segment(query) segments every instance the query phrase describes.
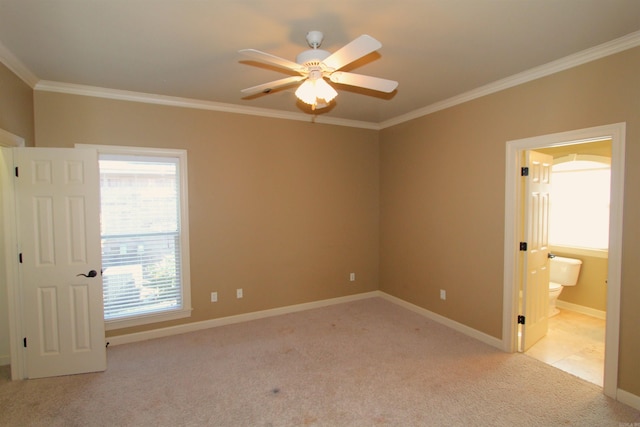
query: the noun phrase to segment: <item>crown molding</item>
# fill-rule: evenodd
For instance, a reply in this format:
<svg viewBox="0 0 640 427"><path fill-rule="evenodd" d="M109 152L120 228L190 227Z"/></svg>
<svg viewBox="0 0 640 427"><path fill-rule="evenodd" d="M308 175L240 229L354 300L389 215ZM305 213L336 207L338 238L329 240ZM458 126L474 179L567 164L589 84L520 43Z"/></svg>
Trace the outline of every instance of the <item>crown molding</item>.
<svg viewBox="0 0 640 427"><path fill-rule="evenodd" d="M334 125L379 130L379 125L375 123L321 116L310 116L306 114L269 109L243 106L218 102L152 94L82 85L42 80L35 85L35 90L103 98L169 106L207 110L265 117Z"/></svg>
<svg viewBox="0 0 640 427"><path fill-rule="evenodd" d="M18 59L15 55L0 42L0 60L4 65L21 79L28 85L33 89L37 83L39 79Z"/></svg>
<svg viewBox="0 0 640 427"><path fill-rule="evenodd" d="M640 45L640 30L619 38L565 57L494 82L450 98L413 111L409 113L381 122L378 126L382 129L402 123L491 94L513 87L562 71L596 60L636 47Z"/></svg>

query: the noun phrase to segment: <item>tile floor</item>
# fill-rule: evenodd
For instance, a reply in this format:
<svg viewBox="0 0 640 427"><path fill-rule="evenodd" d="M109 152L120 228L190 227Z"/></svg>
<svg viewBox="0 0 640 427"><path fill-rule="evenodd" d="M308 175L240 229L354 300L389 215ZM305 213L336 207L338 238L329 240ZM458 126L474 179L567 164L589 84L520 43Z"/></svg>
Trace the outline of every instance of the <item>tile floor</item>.
<svg viewBox="0 0 640 427"><path fill-rule="evenodd" d="M525 353L530 356L598 385L603 386L604 358L605 320L564 309L560 309L560 313L550 318L548 334Z"/></svg>

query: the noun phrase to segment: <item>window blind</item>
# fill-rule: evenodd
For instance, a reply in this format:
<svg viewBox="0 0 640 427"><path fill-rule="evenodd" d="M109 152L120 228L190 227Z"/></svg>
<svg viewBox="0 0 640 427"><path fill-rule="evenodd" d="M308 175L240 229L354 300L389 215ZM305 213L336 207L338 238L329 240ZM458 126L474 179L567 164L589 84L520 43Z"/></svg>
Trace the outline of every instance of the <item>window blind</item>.
<svg viewBox="0 0 640 427"><path fill-rule="evenodd" d="M103 268L104 307L105 321L182 308L180 228L179 161L174 158L101 154L99 160L101 195L101 229Z"/></svg>

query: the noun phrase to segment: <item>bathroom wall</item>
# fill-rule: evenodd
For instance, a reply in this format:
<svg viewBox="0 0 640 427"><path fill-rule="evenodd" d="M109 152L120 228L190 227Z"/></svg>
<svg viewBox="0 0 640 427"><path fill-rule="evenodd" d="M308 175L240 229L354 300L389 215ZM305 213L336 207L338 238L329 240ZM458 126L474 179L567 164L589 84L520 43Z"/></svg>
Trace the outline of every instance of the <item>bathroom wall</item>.
<svg viewBox="0 0 640 427"><path fill-rule="evenodd" d="M578 259L583 262L577 284L572 287L564 287L562 293L558 299L562 301L601 311L606 311L607 278L608 264L608 258L603 258L590 256L578 255L567 252L553 252L559 256Z"/></svg>
<svg viewBox="0 0 640 427"><path fill-rule="evenodd" d="M551 155L555 158L563 157L571 154L594 155L612 158L611 139L599 141L555 147L543 148L534 150Z"/></svg>
<svg viewBox="0 0 640 427"><path fill-rule="evenodd" d="M604 257L588 256L575 252L570 251L565 248L561 251L552 249L553 253L560 256L579 259L583 262L577 284L573 287L565 287L558 300L601 311L606 311L606 298L607 290L606 283L608 271L608 259ZM555 158L563 157L571 154L594 155L611 158L611 140L540 149L535 150L551 155Z"/></svg>

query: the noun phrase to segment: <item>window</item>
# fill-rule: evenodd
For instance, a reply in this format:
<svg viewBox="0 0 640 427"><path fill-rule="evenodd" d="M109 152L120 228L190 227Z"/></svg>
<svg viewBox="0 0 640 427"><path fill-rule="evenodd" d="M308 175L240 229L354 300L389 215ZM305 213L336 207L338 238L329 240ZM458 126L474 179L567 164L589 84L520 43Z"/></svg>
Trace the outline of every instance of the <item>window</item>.
<svg viewBox="0 0 640 427"><path fill-rule="evenodd" d="M608 250L609 226L610 180L610 159L591 156L591 161L572 158L557 159L552 168L550 216L550 229L549 236L551 245L556 246L602 250Z"/></svg>
<svg viewBox="0 0 640 427"><path fill-rule="evenodd" d="M186 152L182 150L165 150L138 148L99 146L99 160L101 201L101 232L103 267L104 315L107 330L190 316L190 300L187 198L187 169Z"/></svg>

